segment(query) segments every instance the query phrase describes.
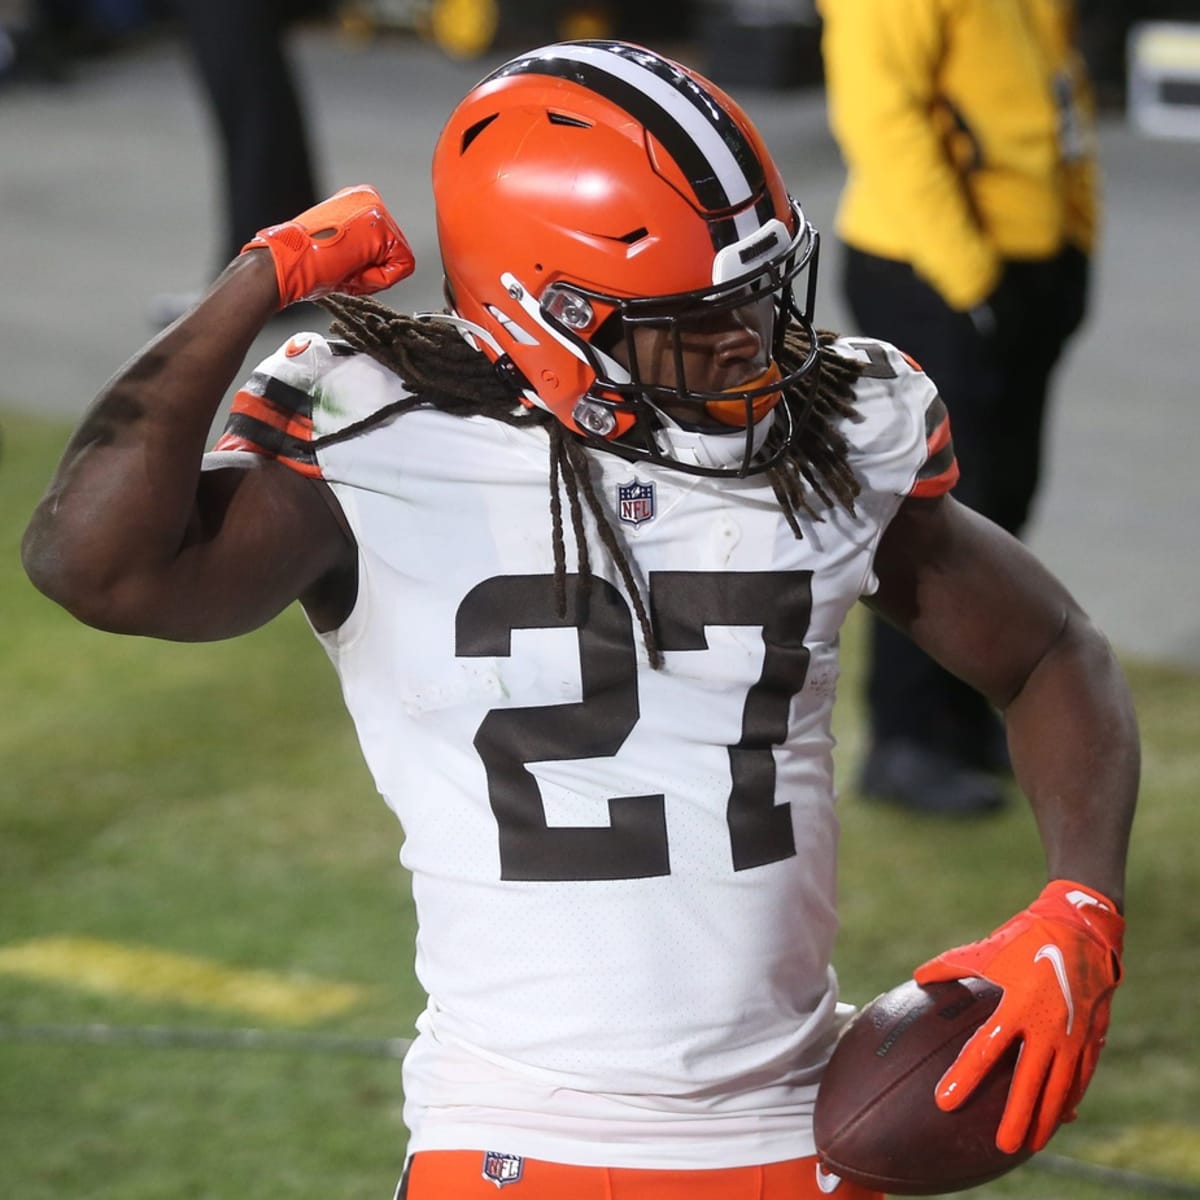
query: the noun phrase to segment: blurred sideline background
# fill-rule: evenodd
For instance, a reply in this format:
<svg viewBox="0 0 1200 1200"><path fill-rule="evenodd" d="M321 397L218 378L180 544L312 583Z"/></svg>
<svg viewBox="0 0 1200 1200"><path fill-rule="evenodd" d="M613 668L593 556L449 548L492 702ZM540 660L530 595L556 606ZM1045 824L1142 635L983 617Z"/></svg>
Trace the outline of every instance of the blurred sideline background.
<svg viewBox="0 0 1200 1200"><path fill-rule="evenodd" d="M18 29L10 41L18 54L0 87L0 406L73 418L115 368L151 334L148 316L156 296L201 288L214 273L221 216L218 147L200 91L173 25L153 0L93 0L100 7L30 41ZM1085 32L1103 105L1100 158L1105 172L1105 214L1090 321L1059 371L1044 484L1029 540L1076 592L1121 649L1158 660L1200 664L1200 561L1185 530L1200 493L1192 460L1200 423L1189 375L1200 286L1195 224L1200 185L1200 139L1150 137L1129 118L1125 102L1127 34L1138 19L1200 14L1197 0L1136 3L1084 4ZM308 1L289 41L313 135L318 186L323 192L364 180L379 187L413 243L418 274L385 299L400 308L440 307L440 282L427 173L434 139L453 104L489 68L522 47L565 36L607 33L647 42L700 68L737 94L761 126L792 189L825 236L818 320L826 326L849 329L835 294L837 248L830 234L843 170L825 123L816 28L809 0L714 0L708 3L496 3L491 0L353 0L343 4ZM287 321L270 326L255 352L282 340ZM0 0L0 13L29 4L33 0Z"/></svg>

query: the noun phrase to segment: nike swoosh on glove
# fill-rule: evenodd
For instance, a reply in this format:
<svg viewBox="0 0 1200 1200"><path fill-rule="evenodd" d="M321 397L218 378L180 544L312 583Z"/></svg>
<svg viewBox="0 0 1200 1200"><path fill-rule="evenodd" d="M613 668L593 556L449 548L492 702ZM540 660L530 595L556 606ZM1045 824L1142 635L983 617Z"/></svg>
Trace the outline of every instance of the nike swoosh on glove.
<svg viewBox="0 0 1200 1200"><path fill-rule="evenodd" d="M363 184L341 190L287 222L262 229L242 249L242 253L264 247L271 253L275 266L281 309L300 301L316 299L337 291L361 296L386 289L412 274L416 259L404 235L373 186Z"/></svg>
<svg viewBox="0 0 1200 1200"><path fill-rule="evenodd" d="M972 1036L936 1087L936 1104L947 1112L960 1106L1008 1049L1018 1041L1022 1046L996 1140L999 1149L1012 1154L1028 1143L1035 1152L1044 1148L1060 1122L1072 1120L1095 1069L1109 1022L1111 999L1120 978L1124 921L1110 900L1092 889L1063 879L1048 884L1036 901L983 940L945 952L914 970L913 977L919 985L976 976L1003 988L1001 1001L984 1025Z"/></svg>

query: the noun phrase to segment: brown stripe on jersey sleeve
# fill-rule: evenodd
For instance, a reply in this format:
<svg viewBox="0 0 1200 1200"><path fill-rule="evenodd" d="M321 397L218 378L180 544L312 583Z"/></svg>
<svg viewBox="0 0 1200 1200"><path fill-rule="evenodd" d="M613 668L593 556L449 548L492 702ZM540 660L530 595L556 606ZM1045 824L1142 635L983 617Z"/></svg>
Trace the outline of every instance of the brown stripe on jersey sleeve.
<svg viewBox="0 0 1200 1200"><path fill-rule="evenodd" d="M320 478L321 471L309 439L299 437L245 412L233 412L229 418L225 430L213 448L218 451L239 450L252 452L275 458L302 474Z"/></svg>
<svg viewBox="0 0 1200 1200"><path fill-rule="evenodd" d="M953 447L949 416L942 398L936 392L925 412L926 458L909 493L914 497L929 498L945 494L953 488L959 477L959 470Z"/></svg>
<svg viewBox="0 0 1200 1200"><path fill-rule="evenodd" d="M319 478L321 473L312 444L311 397L303 390L261 373L255 373L243 388L235 395L229 419L214 448L218 451L238 450L252 452L275 458L302 474Z"/></svg>
<svg viewBox="0 0 1200 1200"><path fill-rule="evenodd" d="M254 372L242 390L252 394L262 396L281 409L311 416L312 398L308 392L262 372Z"/></svg>

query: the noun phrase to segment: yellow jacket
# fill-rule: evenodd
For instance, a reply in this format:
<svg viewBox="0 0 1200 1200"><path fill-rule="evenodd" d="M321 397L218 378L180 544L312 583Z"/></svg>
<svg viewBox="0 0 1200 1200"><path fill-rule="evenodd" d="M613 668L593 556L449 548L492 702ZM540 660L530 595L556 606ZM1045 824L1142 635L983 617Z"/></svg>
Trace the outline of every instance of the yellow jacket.
<svg viewBox="0 0 1200 1200"><path fill-rule="evenodd" d="M979 302L996 286L1003 258L1047 258L1069 243L1090 254L1094 244L1098 202L1092 100L1081 58L1074 47L1075 5L1069 0L820 0L829 119L848 171L835 226L843 241L868 253L908 262L954 307L965 311Z"/></svg>

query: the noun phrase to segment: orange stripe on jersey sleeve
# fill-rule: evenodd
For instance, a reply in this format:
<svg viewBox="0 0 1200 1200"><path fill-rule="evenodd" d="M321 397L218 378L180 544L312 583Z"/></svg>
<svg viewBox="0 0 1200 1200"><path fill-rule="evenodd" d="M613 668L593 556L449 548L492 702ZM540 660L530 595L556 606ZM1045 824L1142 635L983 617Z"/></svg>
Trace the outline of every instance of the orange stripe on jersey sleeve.
<svg viewBox="0 0 1200 1200"><path fill-rule="evenodd" d="M225 430L214 446L217 451L247 451L274 458L304 475L318 478L322 475L313 447L313 427L311 415L311 397L305 392L272 377L256 373L235 396Z"/></svg>
<svg viewBox="0 0 1200 1200"><path fill-rule="evenodd" d="M917 474L916 480L909 494L919 498L933 498L948 493L958 481L960 473L954 452L949 415L940 396L935 394L925 412L926 458Z"/></svg>
<svg viewBox="0 0 1200 1200"><path fill-rule="evenodd" d="M233 406L233 412L242 414L276 429L286 437L292 437L304 442L311 442L313 435L312 419L308 414L283 409L261 396L244 390L237 393Z"/></svg>

